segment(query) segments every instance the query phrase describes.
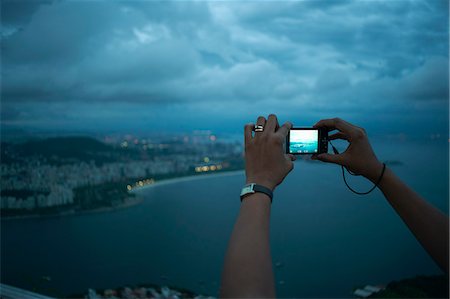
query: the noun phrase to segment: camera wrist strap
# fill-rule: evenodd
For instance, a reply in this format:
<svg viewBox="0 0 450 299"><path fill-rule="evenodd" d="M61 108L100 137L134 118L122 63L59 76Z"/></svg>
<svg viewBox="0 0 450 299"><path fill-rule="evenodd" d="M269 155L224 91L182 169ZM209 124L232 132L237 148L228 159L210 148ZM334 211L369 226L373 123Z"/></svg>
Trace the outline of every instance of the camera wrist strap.
<svg viewBox="0 0 450 299"><path fill-rule="evenodd" d="M361 176L349 170L345 166L341 165L343 179L345 184L349 190L356 194L361 195L366 195L372 192L379 184L380 183L385 171L386 166L384 162L383 164L383 168L380 176L377 181L374 185L369 191L365 192L360 192L355 190L351 187L349 185L346 179L344 168L350 175L355 176ZM335 154L339 154L339 152L333 144L332 144L330 140L329 142L332 147L333 151Z"/></svg>

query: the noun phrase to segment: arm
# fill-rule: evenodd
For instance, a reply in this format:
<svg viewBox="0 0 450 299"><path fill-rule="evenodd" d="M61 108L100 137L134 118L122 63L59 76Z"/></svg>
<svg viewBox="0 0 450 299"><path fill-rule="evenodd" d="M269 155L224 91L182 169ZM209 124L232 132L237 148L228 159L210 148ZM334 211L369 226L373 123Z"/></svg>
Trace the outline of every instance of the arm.
<svg viewBox="0 0 450 299"><path fill-rule="evenodd" d="M275 292L274 279L270 252L269 233L269 228L271 201L269 197L262 193L255 193L246 197L242 201L238 218L235 224L226 255L220 293L220 297L239 298L247 297L252 298L275 298ZM252 138L253 123L245 126L245 147L246 179L247 183L255 183L274 190L276 186L282 182L284 178L293 168L294 156L284 154L282 145L291 125L287 123L279 128L276 116L270 115L267 121L262 117L258 118L257 124L265 126L264 132L256 132Z"/></svg>
<svg viewBox="0 0 450 299"><path fill-rule="evenodd" d="M400 180L390 169L386 169L384 176L379 186L381 190L390 204L429 254L444 272L448 273L449 268L449 226L448 217L423 199Z"/></svg>
<svg viewBox="0 0 450 299"><path fill-rule="evenodd" d="M379 185L379 187L390 204L424 248L444 272L448 273L449 265L449 221L447 216L427 202L399 179L390 169L386 168L384 175ZM348 141L349 145L345 152L337 155L325 154L321 154L315 157L316 159L341 165L356 173L364 176L375 183L378 179L382 170L382 164L377 158L370 145L366 132L362 129L340 119L329 119L319 121L315 127L325 127L331 129L340 131L329 136L330 140L339 139L343 139Z"/></svg>
<svg viewBox="0 0 450 299"><path fill-rule="evenodd" d="M239 215L234 228L230 241L224 268L221 292L221 297L243 298L244 297L261 297L275 298L275 292L274 281L270 251L269 237L270 199L267 195L260 193L255 193L245 199L242 203Z"/></svg>

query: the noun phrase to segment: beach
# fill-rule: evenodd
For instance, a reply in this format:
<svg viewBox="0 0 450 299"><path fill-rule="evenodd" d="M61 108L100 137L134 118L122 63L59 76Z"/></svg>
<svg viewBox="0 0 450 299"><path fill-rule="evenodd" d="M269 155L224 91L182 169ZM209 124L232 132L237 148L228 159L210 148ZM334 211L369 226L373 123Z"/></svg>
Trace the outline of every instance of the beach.
<svg viewBox="0 0 450 299"><path fill-rule="evenodd" d="M244 170L234 170L232 171L224 171L215 173L201 174L186 176L156 181L154 183L142 186L143 187L136 187L130 192L134 192L138 193L140 191L150 188L179 183L199 180L203 180L211 178L225 177L230 176L234 176L238 174L244 173Z"/></svg>

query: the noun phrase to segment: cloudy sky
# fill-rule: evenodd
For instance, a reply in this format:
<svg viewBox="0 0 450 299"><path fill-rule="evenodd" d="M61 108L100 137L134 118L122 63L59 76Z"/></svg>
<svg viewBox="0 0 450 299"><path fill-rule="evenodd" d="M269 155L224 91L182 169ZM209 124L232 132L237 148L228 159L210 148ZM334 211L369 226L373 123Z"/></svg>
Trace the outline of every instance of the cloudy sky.
<svg viewBox="0 0 450 299"><path fill-rule="evenodd" d="M211 129L218 131L240 132L243 124L253 120L260 114L277 113L282 121L291 120L297 125L311 125L320 118L338 116L380 132L406 132L416 130L448 133L449 67L448 0L420 1L325 1L233 2L183 1L173 2L107 1L2 1L1 51L1 122L3 128L50 129L66 130L185 131L196 129Z"/></svg>

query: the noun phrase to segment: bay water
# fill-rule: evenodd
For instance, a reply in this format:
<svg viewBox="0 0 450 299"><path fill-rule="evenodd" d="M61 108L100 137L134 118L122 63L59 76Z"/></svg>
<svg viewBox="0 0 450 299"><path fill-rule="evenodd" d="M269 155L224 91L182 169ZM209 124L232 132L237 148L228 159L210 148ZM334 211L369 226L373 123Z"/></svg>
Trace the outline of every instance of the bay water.
<svg viewBox="0 0 450 299"><path fill-rule="evenodd" d="M1 282L50 295L61 296L85 292L89 288L108 288L145 283L175 286L208 295L217 296L225 251L239 208L239 192L245 180L243 171L229 174L204 176L200 178L179 180L136 191L144 200L142 204L116 211L79 215L28 219L1 220ZM271 215L271 244L278 297L350 297L354 287L370 284L386 284L391 281L421 275L441 274L441 272L377 189L367 196L356 196L346 188L342 180L341 169L335 165L300 160L281 186L275 192ZM448 164L448 141L419 141L374 142L374 147L381 160L400 161L388 166L421 195L448 215L449 183ZM348 182L357 189L365 190L371 187L364 179L351 177Z"/></svg>

